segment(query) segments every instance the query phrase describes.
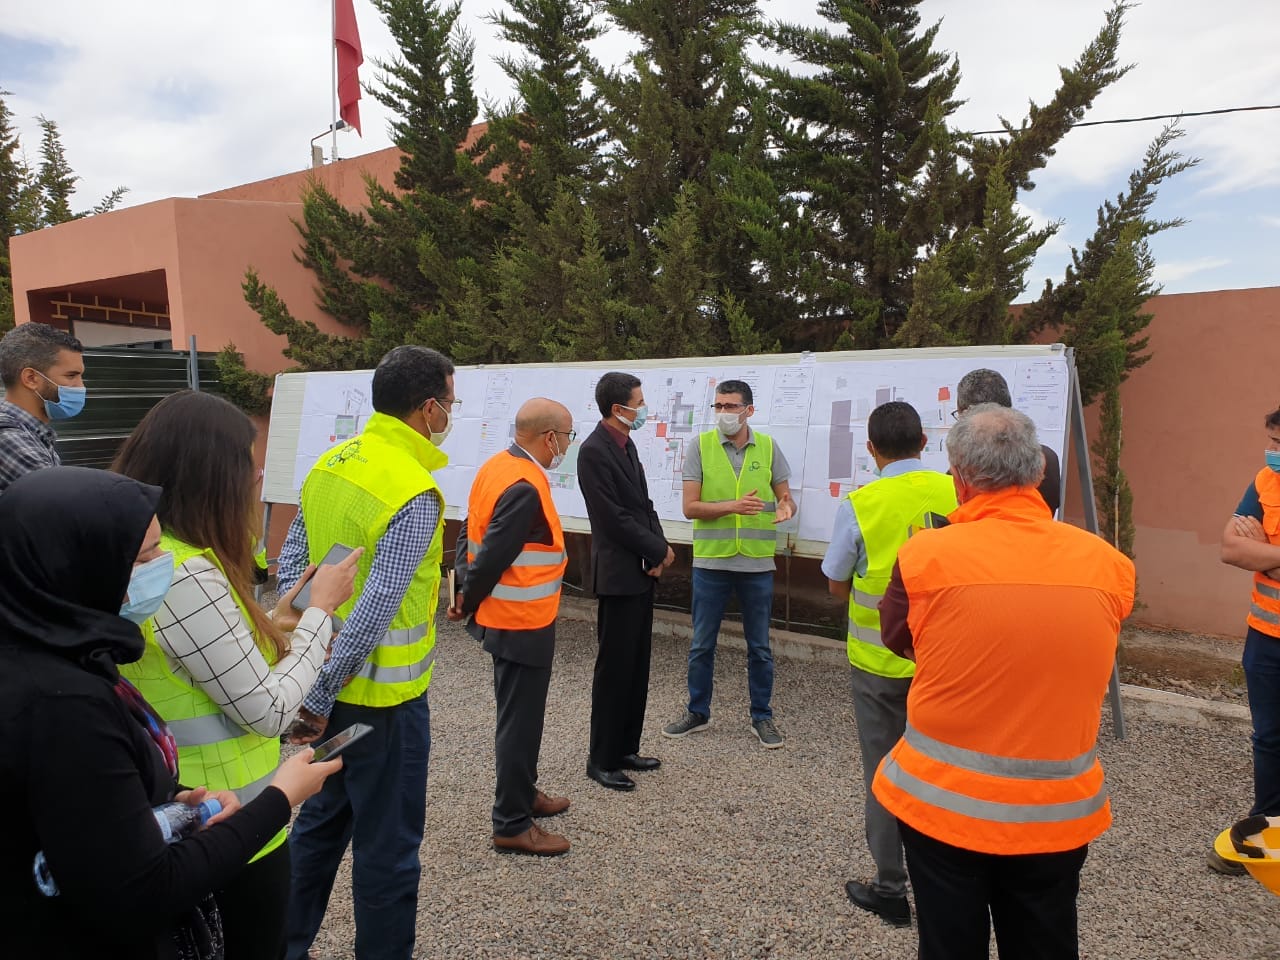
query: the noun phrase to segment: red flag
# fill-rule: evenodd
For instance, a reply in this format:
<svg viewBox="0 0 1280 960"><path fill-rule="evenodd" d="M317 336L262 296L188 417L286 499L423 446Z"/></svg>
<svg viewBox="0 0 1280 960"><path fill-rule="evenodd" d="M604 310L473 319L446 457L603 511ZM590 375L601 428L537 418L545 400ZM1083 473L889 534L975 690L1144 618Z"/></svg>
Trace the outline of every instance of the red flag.
<svg viewBox="0 0 1280 960"><path fill-rule="evenodd" d="M335 30L334 39L337 61L337 90L341 119L362 135L359 108L361 93L358 74L358 69L363 62L363 54L352 0L334 0L335 6L334 14Z"/></svg>

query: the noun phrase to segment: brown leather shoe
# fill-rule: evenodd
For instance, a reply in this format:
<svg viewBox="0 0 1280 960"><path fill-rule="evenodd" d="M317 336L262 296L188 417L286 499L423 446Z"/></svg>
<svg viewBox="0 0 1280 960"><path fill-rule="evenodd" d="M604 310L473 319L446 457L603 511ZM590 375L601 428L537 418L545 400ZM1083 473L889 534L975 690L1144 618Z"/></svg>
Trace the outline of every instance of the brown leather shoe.
<svg viewBox="0 0 1280 960"><path fill-rule="evenodd" d="M500 852L519 853L548 857L561 855L569 851L571 845L565 837L542 830L538 825L534 824L526 832L513 837L502 837L495 834L492 839L494 847Z"/></svg>
<svg viewBox="0 0 1280 960"><path fill-rule="evenodd" d="M551 797L537 789L532 810L533 817L551 817L562 813L569 809L571 802L569 798L563 797Z"/></svg>

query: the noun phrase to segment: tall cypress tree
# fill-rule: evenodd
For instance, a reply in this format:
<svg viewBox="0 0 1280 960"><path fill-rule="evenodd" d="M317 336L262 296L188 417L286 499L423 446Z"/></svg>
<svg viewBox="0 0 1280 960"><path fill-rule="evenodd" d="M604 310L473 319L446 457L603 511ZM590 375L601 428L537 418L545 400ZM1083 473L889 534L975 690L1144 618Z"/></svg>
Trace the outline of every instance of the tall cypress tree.
<svg viewBox="0 0 1280 960"><path fill-rule="evenodd" d="M729 343L724 295L732 296L747 315L776 324L769 316L787 308L766 287L767 277L758 267L756 220L778 197L764 173L765 138L757 127L764 109L762 91L751 79L744 47L760 30L755 0L603 0L601 6L619 27L634 37L639 49L626 70L597 75L610 142L608 182L599 199L606 216L603 227L610 256L619 261L620 281L625 294L649 318L627 334L633 350L669 352L674 341L720 345ZM663 278L663 262L676 240L691 262L679 264L680 287L701 276L703 289L673 298L672 280ZM705 305L696 313L668 314L678 304L688 304L693 298ZM651 339L649 334L668 322L678 329L676 337Z"/></svg>
<svg viewBox="0 0 1280 960"><path fill-rule="evenodd" d="M821 0L817 12L837 30L782 23L767 31L774 47L810 68L800 75L782 67L760 66L760 72L775 91L781 116L775 132L780 178L787 191L801 199L805 228L794 236L803 245L795 265L795 292L804 304L804 319L795 344L829 349L846 332L842 345L867 348L885 345L905 318L917 249L935 242L944 228L943 211L929 205L918 189L940 138L947 142L943 125L959 103L954 97L960 74L955 58L934 48L938 25L920 30L919 0Z"/></svg>

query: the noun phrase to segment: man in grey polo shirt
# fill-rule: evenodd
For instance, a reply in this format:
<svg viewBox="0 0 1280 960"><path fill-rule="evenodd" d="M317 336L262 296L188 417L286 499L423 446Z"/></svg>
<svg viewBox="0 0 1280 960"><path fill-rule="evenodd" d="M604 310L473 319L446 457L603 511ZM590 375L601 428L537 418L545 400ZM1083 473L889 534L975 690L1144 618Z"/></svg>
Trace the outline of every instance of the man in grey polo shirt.
<svg viewBox="0 0 1280 960"><path fill-rule="evenodd" d="M725 380L718 385L713 406L717 424L686 449L683 468L683 511L694 527L692 604L693 633L688 666L689 703L683 716L663 729L665 737L680 738L709 726L715 651L719 629L730 597L736 593L741 608L748 655L751 726L764 748L780 748L784 741L772 719L771 698L775 671L769 636L775 564L776 525L794 516L796 508L789 489L790 468L781 450L768 435L753 431L746 421L754 414L751 386L740 380Z"/></svg>

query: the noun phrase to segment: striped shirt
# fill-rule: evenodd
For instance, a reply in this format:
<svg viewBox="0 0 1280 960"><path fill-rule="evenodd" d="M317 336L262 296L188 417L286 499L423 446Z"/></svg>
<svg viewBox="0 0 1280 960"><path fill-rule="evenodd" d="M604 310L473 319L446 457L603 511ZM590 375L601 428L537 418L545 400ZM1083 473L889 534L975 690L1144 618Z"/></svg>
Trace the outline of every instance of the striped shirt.
<svg viewBox="0 0 1280 960"><path fill-rule="evenodd" d="M412 499L392 517L375 547L372 565L355 605L334 642L330 659L323 665L314 686L304 702L306 709L315 715L328 717L344 684L359 671L387 631L432 543L440 516L440 500L434 493L424 493ZM300 509L290 527L278 561L279 593L284 594L299 580L309 563L310 553L304 515Z"/></svg>
<svg viewBox="0 0 1280 960"><path fill-rule="evenodd" d="M21 476L38 469L60 465L60 459L55 449L56 434L50 426L17 405L7 400L0 400L0 493Z"/></svg>

